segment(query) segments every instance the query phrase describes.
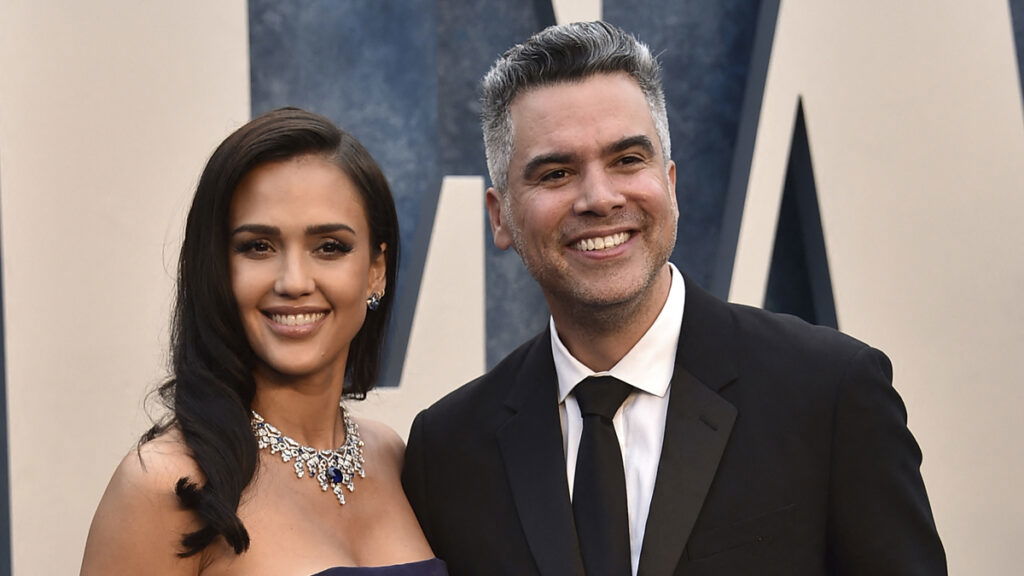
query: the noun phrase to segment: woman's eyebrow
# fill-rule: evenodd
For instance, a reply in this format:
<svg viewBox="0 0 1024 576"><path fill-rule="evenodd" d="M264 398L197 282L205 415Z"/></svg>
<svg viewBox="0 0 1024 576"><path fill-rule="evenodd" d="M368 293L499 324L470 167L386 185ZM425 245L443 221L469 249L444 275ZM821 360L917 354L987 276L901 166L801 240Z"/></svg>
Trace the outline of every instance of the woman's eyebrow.
<svg viewBox="0 0 1024 576"><path fill-rule="evenodd" d="M271 236L280 236L280 229L276 227L262 224L245 224L237 227L231 232L232 236L246 232L258 235Z"/></svg>
<svg viewBox="0 0 1024 576"><path fill-rule="evenodd" d="M339 231L347 231L353 234L357 234L353 228L346 224L340 223L329 223L327 224L321 224L308 226L306 229L306 235L318 235L327 234Z"/></svg>
<svg viewBox="0 0 1024 576"><path fill-rule="evenodd" d="M231 232L232 236L242 233L251 233L256 235L271 236L278 236L282 233L278 227L261 224L245 224L237 227ZM351 226L341 223L327 223L307 226L305 230L306 235L318 235L327 234L339 231L347 231L353 234L357 233Z"/></svg>

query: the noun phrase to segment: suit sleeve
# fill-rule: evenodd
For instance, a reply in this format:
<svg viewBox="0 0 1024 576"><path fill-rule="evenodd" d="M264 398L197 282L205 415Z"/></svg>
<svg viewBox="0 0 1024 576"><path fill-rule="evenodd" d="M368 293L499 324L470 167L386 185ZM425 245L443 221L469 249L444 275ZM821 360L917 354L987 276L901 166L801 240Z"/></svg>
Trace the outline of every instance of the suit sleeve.
<svg viewBox="0 0 1024 576"><path fill-rule="evenodd" d="M402 474L402 482L405 493L428 540L433 546L433 540L431 536L428 515L428 502L425 457L428 450L425 446L426 442L424 427L425 411L421 411L415 418L411 427L405 455L405 461Z"/></svg>
<svg viewBox="0 0 1024 576"><path fill-rule="evenodd" d="M944 550L938 536L920 471L922 454L907 426L907 413L902 401L892 385L892 368L889 359L880 351L865 347L851 358L839 389L835 410L830 486L829 533L829 561L836 574L863 576L931 576L947 574Z"/></svg>

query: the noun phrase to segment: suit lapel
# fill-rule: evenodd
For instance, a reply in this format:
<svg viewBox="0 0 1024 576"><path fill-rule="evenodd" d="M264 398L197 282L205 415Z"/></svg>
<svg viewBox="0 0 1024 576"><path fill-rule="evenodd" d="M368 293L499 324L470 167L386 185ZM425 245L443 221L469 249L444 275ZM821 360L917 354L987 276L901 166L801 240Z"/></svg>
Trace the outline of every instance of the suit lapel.
<svg viewBox="0 0 1024 576"><path fill-rule="evenodd" d="M497 436L512 494L527 541L541 574L548 576L584 575L576 537L566 475L557 400L557 382L550 347L550 331L544 331L533 343L516 378L506 404L514 413L498 431Z"/></svg>
<svg viewBox="0 0 1024 576"><path fill-rule="evenodd" d="M638 576L669 576L675 571L713 480L737 415L735 407L716 393L736 378L733 356L729 351L732 327L731 317L725 305L702 290L686 278L686 301L674 374L672 380L663 446L641 553Z"/></svg>

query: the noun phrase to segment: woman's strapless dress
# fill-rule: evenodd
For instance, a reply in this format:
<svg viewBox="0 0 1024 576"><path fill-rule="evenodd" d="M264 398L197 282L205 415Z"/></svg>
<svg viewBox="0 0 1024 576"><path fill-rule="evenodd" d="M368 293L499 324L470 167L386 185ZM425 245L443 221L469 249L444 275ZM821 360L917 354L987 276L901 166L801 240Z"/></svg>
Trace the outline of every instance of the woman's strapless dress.
<svg viewBox="0 0 1024 576"><path fill-rule="evenodd" d="M331 568L313 575L314 576L448 576L446 565L442 560L435 558L427 560L399 565L373 567L339 567Z"/></svg>

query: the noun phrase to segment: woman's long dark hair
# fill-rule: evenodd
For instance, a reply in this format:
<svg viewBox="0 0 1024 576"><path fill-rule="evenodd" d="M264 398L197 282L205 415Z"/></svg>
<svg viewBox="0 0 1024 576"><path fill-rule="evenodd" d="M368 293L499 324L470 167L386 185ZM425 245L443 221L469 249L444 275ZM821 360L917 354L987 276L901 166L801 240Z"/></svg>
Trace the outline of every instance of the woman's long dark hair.
<svg viewBox="0 0 1024 576"><path fill-rule="evenodd" d="M250 413L255 387L252 373L256 359L245 335L231 287L228 264L229 243L228 218L232 196L240 181L256 166L306 155L318 155L334 163L352 179L361 195L369 226L372 246L386 245L386 293L378 309L369 313L350 346L346 371L345 396L363 399L378 376L383 340L393 302L399 253L397 217L389 186L380 168L361 144L352 136L333 125L327 118L298 109L288 107L264 114L235 131L215 150L202 174L187 219L179 261L176 298L171 333L172 377L159 388L159 396L171 414L141 437L140 445L176 426L206 480L200 485L195 478L181 477L174 488L182 506L195 512L202 523L198 530L182 535L183 558L200 552L220 535L239 554L249 547L249 536L237 513L242 492L253 479L258 463L257 444L250 426Z"/></svg>

